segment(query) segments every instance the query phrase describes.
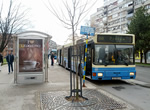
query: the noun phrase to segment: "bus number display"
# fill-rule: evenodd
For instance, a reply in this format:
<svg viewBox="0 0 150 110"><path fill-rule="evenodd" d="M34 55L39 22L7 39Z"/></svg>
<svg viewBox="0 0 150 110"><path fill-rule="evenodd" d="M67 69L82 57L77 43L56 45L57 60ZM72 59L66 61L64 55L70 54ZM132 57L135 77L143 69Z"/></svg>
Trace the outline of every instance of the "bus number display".
<svg viewBox="0 0 150 110"><path fill-rule="evenodd" d="M114 43L132 43L132 36L127 36L113 35L97 35L97 42L101 42Z"/></svg>

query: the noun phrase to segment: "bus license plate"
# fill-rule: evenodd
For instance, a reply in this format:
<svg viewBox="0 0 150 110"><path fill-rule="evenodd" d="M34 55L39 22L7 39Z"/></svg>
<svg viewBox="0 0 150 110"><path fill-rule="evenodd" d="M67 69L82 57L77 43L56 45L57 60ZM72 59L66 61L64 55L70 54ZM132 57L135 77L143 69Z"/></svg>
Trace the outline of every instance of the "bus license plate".
<svg viewBox="0 0 150 110"><path fill-rule="evenodd" d="M121 77L112 77L112 80L121 79Z"/></svg>

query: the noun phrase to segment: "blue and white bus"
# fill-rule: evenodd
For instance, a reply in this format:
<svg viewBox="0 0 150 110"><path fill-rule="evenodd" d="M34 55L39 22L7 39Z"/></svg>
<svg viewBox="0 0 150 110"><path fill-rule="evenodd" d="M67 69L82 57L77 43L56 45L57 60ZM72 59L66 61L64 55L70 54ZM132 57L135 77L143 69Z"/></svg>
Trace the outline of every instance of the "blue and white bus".
<svg viewBox="0 0 150 110"><path fill-rule="evenodd" d="M134 56L135 36L131 34L126 34L108 33L104 33L102 34L95 34L95 36L89 38L87 52L86 71L86 77L87 77L93 80L106 80L125 79L135 79L136 75L135 56ZM70 69L74 65L69 62L72 60L70 55L69 53L70 49L72 46L72 44L67 44L58 49L58 63L64 67ZM83 67L84 63L85 49L85 40L83 40L83 42L79 44L75 44L78 45L80 45L81 49L82 59L81 58L82 62L80 65L78 60L78 66L82 65L82 73L84 69ZM76 52L76 50L73 51Z"/></svg>

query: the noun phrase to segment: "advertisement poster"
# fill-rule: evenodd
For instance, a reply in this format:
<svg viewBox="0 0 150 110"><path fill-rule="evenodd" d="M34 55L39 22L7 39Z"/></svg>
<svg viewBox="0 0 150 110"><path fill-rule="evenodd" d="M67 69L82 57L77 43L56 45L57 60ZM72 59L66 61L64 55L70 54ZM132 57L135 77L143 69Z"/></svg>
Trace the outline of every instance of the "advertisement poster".
<svg viewBox="0 0 150 110"><path fill-rule="evenodd" d="M42 55L43 48L42 39L19 39L19 72L42 72L43 62L43 53Z"/></svg>

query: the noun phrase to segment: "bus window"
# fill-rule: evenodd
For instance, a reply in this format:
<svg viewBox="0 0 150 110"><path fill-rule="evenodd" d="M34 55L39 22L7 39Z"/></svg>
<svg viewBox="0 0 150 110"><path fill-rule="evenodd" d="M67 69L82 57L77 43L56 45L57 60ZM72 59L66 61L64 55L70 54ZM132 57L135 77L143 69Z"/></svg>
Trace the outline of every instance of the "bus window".
<svg viewBox="0 0 150 110"><path fill-rule="evenodd" d="M57 49L52 49L50 53L51 56L52 52L54 53L54 59L57 59Z"/></svg>
<svg viewBox="0 0 150 110"><path fill-rule="evenodd" d="M106 60L108 60L108 46L106 45L95 45L95 54L94 63L97 64L105 64Z"/></svg>
<svg viewBox="0 0 150 110"><path fill-rule="evenodd" d="M118 54L117 53L117 58L119 58L119 54L120 55L120 59L118 59L117 60L117 64L126 64L124 63L129 64L133 64L134 57L133 54L134 56L133 51L133 46L131 45L116 45L116 49Z"/></svg>
<svg viewBox="0 0 150 110"><path fill-rule="evenodd" d="M134 60L133 56L134 58L133 53L133 46L131 45L132 46L128 45L95 45L95 56L93 61L94 61L93 63L97 65L124 65L133 64L133 58Z"/></svg>

